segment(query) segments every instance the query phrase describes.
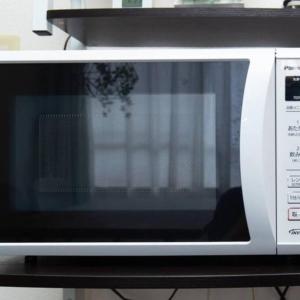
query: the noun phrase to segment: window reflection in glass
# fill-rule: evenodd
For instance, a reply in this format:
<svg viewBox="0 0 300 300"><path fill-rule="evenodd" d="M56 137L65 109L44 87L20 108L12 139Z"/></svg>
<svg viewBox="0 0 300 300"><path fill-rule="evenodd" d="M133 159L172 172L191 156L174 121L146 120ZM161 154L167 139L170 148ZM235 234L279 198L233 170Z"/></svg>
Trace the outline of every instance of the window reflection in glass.
<svg viewBox="0 0 300 300"><path fill-rule="evenodd" d="M187 239L206 240L249 240L242 198L239 149L241 113L243 94L249 62L245 61L223 62L173 62L27 65L28 78L17 77L14 90L8 92L7 103L14 102L10 119L13 138L10 143L13 154L11 158L10 185L15 192L11 194L14 210L25 212L44 212L50 215L56 212L76 212L82 224L91 224L95 230L129 230L120 239L131 240L130 232L141 231L154 235L154 240L160 240L165 229L164 239L177 240ZM97 213L98 218L91 223L86 213ZM139 240L139 235L135 233L135 239Z"/></svg>

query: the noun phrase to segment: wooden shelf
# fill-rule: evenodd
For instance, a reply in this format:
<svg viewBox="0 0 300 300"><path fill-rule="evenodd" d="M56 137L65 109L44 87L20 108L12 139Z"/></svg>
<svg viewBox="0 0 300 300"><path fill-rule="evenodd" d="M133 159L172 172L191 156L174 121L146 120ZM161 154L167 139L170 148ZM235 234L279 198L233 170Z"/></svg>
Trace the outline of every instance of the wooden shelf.
<svg viewBox="0 0 300 300"><path fill-rule="evenodd" d="M257 9L235 8L213 8L183 7L177 8L129 9L81 9L59 10L49 10L47 16L49 21L60 28L78 39L88 46L168 46L191 47L300 47L300 9Z"/></svg>

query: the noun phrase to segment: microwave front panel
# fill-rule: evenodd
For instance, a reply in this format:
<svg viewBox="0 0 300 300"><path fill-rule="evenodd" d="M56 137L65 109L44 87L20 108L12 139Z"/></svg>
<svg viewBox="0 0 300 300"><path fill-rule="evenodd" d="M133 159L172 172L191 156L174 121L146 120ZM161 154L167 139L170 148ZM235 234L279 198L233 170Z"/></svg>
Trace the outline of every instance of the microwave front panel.
<svg viewBox="0 0 300 300"><path fill-rule="evenodd" d="M0 242L194 242L248 242L250 238L244 209L240 169L240 133L243 96L249 64L247 60L211 62L128 62L108 63L0 64L1 100L0 135L2 143L0 177L1 181Z"/></svg>
<svg viewBox="0 0 300 300"><path fill-rule="evenodd" d="M277 226L278 248L279 254L300 254L300 59L278 59L277 62Z"/></svg>

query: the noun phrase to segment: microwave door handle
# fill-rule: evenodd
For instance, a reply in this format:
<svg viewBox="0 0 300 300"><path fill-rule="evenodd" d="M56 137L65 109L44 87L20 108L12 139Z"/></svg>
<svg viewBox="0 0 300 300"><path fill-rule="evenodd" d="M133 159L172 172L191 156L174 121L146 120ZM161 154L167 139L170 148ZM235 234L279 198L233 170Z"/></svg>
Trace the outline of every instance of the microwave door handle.
<svg viewBox="0 0 300 300"><path fill-rule="evenodd" d="M275 51L263 49L255 53L250 60L250 64L246 82L243 104L241 126L241 137L240 152L241 168L242 186L245 210L250 236L250 246L254 253L259 254L272 254L276 253L276 195L275 191L276 187L275 164Z"/></svg>

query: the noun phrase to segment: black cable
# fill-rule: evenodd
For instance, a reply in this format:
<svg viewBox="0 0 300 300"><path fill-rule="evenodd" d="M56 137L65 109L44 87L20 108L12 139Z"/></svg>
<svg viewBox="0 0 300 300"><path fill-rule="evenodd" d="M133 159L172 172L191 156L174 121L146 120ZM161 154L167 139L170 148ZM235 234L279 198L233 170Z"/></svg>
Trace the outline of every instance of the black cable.
<svg viewBox="0 0 300 300"><path fill-rule="evenodd" d="M132 300L129 298L127 298L120 293L117 289L111 289L112 292L117 295L120 299L125 300ZM168 299L168 300L172 300L175 296L178 291L178 289L174 289L171 295Z"/></svg>
<svg viewBox="0 0 300 300"><path fill-rule="evenodd" d="M287 288L286 286L282 292L281 289L279 287L275 287L275 289L280 297L280 300L286 300L286 295L289 289L289 286L287 286Z"/></svg>
<svg viewBox="0 0 300 300"><path fill-rule="evenodd" d="M124 300L132 300L128 298L127 298L120 293L117 289L111 289L113 292L114 293L121 299Z"/></svg>
<svg viewBox="0 0 300 300"><path fill-rule="evenodd" d="M63 50L67 50L67 48L69 41L71 37L71 35L69 35L66 40L64 44Z"/></svg>
<svg viewBox="0 0 300 300"><path fill-rule="evenodd" d="M285 8L289 6L287 5L294 0L284 0L283 5ZM298 3L297 1L296 3Z"/></svg>
<svg viewBox="0 0 300 300"><path fill-rule="evenodd" d="M172 300L175 296L178 291L178 289L174 289L174 290L171 295L168 299L168 300Z"/></svg>

